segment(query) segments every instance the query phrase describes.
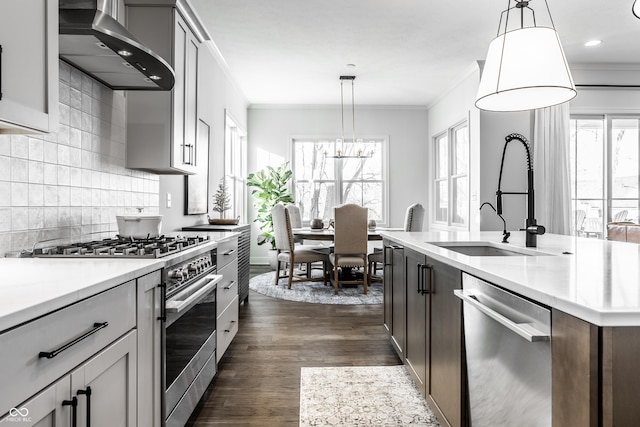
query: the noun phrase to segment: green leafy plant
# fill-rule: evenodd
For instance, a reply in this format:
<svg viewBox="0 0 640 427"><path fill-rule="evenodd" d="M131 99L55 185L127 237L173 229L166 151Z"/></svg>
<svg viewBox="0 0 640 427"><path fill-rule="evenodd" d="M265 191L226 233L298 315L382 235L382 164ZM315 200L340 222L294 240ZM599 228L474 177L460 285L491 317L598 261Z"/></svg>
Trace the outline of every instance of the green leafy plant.
<svg viewBox="0 0 640 427"><path fill-rule="evenodd" d="M231 208L231 199L226 182L225 178L222 178L219 183L218 189L213 197L213 206L212 210L220 214L220 219L225 217L224 211L225 212Z"/></svg>
<svg viewBox="0 0 640 427"><path fill-rule="evenodd" d="M256 188L251 193L254 198L254 206L257 210L257 215L254 221L260 224L259 226L262 233L258 236L257 240L258 246L270 242L272 249L275 249L275 242L271 212L272 208L279 203L285 204L294 202L293 196L289 188L288 184L291 179L293 174L292 170L288 167L289 163L287 162L276 168L269 166L265 169L248 175L247 186Z"/></svg>

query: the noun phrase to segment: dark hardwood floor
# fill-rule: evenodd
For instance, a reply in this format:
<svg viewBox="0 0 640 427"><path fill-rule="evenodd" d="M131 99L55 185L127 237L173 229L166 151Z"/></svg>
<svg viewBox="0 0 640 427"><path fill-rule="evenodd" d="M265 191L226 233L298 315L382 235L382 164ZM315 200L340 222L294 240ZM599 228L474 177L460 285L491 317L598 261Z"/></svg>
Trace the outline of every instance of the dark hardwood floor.
<svg viewBox="0 0 640 427"><path fill-rule="evenodd" d="M384 330L382 305L328 305L293 302L276 299L250 291L249 302L240 306L239 332L218 365L218 373L186 426L274 426L281 427L299 425L299 388L301 367L334 366L371 366L396 365L401 363L394 351ZM252 275L267 271L252 266Z"/></svg>

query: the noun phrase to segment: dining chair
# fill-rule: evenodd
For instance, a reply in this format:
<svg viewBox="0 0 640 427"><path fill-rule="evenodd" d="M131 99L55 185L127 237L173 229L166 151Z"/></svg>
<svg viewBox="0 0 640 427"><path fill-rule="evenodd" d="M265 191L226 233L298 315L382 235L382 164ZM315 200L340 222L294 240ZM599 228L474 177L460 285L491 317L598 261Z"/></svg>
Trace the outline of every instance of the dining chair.
<svg viewBox="0 0 640 427"><path fill-rule="evenodd" d="M612 222L621 222L625 221L628 213L628 210L621 210L613 216L613 218Z"/></svg>
<svg viewBox="0 0 640 427"><path fill-rule="evenodd" d="M288 288L291 289L292 282L321 281L327 284L328 251L322 247L317 246L297 245L294 244L294 239L289 211L281 204L276 204L271 211L275 239L276 251L276 264L275 285L277 285L280 278L288 278ZM310 277L294 278L294 264L299 263L312 263L315 262L323 262L323 274L319 277ZM288 274L280 276L281 264L288 265Z"/></svg>
<svg viewBox="0 0 640 427"><path fill-rule="evenodd" d="M363 293L367 295L368 276L367 272L368 214L368 209L354 204L347 204L335 208L334 252L329 255L329 259L333 267L333 273L331 279L334 289L335 294L338 294L340 284L363 284ZM339 270L343 269L343 277L350 268L363 268L363 276L361 281L356 278L344 277L341 280Z"/></svg>
<svg viewBox="0 0 640 427"><path fill-rule="evenodd" d="M575 219L575 227L576 235L580 236L584 234L584 224L586 217L586 211L581 209L579 209L574 211Z"/></svg>
<svg viewBox="0 0 640 427"><path fill-rule="evenodd" d="M403 230L408 232L415 231L422 231L425 212L424 207L419 203L415 203L406 208L404 224ZM373 276L378 269L377 264L384 264L384 252L380 250L376 250L372 253L368 254L368 258L369 284L373 281L381 281Z"/></svg>
<svg viewBox="0 0 640 427"><path fill-rule="evenodd" d="M290 219L292 228L301 228L303 227L301 214L300 209L297 205L290 204L285 207L289 214ZM311 277L311 263L306 263L306 273L307 277ZM303 238L294 235L294 243L303 244L304 240Z"/></svg>

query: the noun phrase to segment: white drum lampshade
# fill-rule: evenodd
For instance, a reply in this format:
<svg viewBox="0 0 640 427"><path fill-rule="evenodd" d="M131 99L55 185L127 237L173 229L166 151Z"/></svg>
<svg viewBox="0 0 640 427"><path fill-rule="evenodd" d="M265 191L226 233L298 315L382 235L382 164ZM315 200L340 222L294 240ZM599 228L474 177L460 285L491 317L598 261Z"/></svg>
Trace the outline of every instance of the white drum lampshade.
<svg viewBox="0 0 640 427"><path fill-rule="evenodd" d="M515 0L516 6L505 10L507 17L504 28L490 44L482 73L475 106L483 110L496 111L518 111L542 108L566 102L575 97L577 93L560 41L558 34L553 26L550 14L551 27L535 25L535 17L532 26L524 26L522 17L525 9L534 12L528 7L530 0ZM508 29L509 15L514 10L519 10L521 28Z"/></svg>
<svg viewBox="0 0 640 427"><path fill-rule="evenodd" d="M640 2L637 0L635 0L633 5L632 7L632 11L634 15L638 18L640 18Z"/></svg>

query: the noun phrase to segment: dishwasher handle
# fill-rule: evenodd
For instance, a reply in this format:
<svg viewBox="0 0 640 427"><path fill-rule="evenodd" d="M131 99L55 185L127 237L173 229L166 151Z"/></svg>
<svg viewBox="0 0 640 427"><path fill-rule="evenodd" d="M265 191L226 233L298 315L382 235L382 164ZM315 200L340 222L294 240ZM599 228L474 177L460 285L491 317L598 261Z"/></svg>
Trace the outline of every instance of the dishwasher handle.
<svg viewBox="0 0 640 427"><path fill-rule="evenodd" d="M550 335L538 330L529 324L519 324L481 303L473 292L457 289L453 292L458 298L476 308L488 316L530 342L542 342L550 340Z"/></svg>

